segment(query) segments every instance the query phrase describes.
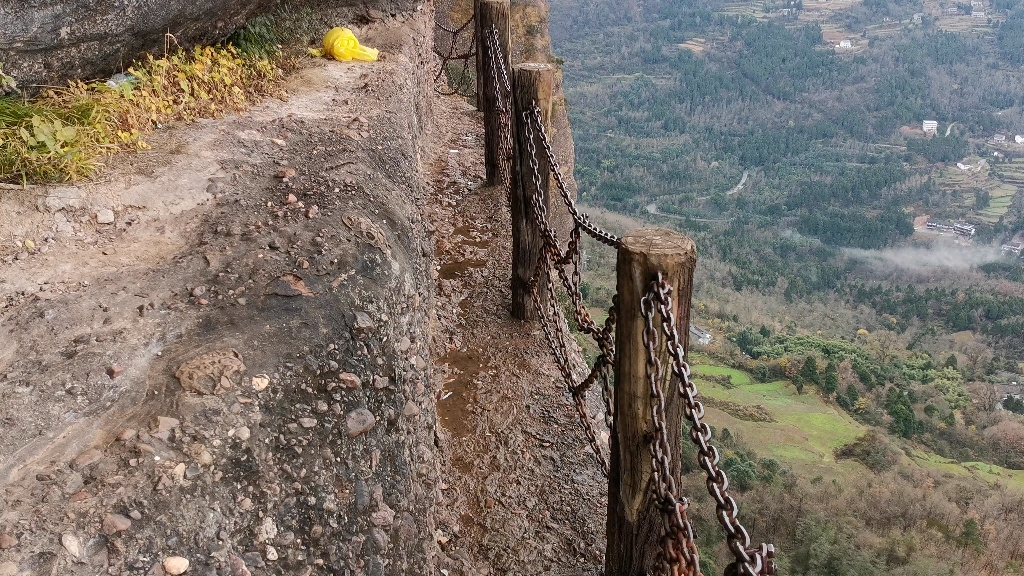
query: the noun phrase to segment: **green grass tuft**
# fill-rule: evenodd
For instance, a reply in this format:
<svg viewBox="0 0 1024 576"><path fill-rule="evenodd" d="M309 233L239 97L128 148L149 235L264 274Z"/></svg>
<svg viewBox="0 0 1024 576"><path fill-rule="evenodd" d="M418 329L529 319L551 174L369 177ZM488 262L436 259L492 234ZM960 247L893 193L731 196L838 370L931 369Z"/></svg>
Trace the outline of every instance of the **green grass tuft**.
<svg viewBox="0 0 1024 576"><path fill-rule="evenodd" d="M248 22L244 27L237 30L227 39L226 43L236 48L240 54L254 58L271 60L281 52L281 41L274 20L268 15L261 15Z"/></svg>

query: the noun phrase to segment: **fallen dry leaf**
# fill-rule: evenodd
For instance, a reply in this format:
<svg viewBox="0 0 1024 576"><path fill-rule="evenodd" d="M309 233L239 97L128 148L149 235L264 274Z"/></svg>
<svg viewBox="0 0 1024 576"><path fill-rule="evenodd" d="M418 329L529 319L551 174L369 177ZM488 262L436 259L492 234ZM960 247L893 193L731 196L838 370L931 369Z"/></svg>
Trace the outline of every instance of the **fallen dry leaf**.
<svg viewBox="0 0 1024 576"><path fill-rule="evenodd" d="M287 273L269 283L265 292L267 294L290 297L299 296L314 296L314 293L307 286L302 278L295 274Z"/></svg>

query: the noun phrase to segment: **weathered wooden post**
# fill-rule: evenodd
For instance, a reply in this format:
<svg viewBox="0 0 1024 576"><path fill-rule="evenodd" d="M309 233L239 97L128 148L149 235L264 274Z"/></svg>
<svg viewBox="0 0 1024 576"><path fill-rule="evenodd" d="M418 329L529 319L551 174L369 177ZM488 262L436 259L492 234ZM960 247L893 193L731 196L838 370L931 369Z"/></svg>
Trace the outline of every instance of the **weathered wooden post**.
<svg viewBox="0 0 1024 576"><path fill-rule="evenodd" d="M526 63L514 66L512 82L514 107L513 130L516 141L516 157L513 161L519 174L519 185L512 187L511 205L513 244L511 316L523 320L534 320L539 318L534 305L529 284L538 263L543 245L539 227L534 217L531 202L539 181L542 204L547 209L550 205L549 191L550 175L550 166L544 153L540 134L536 128L527 131L523 113L531 111L535 101L540 108L542 121L546 128L550 126L551 98L554 76L554 68L548 64ZM535 180L527 133L532 133L539 178ZM547 303L546 293L542 291L542 305Z"/></svg>
<svg viewBox="0 0 1024 576"><path fill-rule="evenodd" d="M660 270L672 289L673 310L684 349L687 345L692 282L696 261L696 246L690 238L671 230L652 228L633 231L622 237L617 259L617 286L619 312L616 330L615 401L615 420L611 443L605 576L642 576L651 572L661 545L662 514L652 493L653 471L650 445L654 435L651 410L651 388L647 379L647 354L642 337L646 322L641 314L641 300L649 291L651 282ZM655 327L659 333L658 357L663 365L661 385L665 401L666 426L671 454L672 474L678 486L681 480L680 456L684 433L683 402L671 380L671 364L657 314Z"/></svg>
<svg viewBox="0 0 1024 576"><path fill-rule="evenodd" d="M478 52L483 58L479 71L482 81L482 98L484 117L485 139L485 164L487 185L496 185L499 172L498 160L500 140L500 117L496 95L503 87L495 84L495 78L508 78L511 82L510 0L484 0L478 4L477 18L479 23ZM488 37L492 28L497 31L497 45L501 58L495 58L491 53ZM503 69L493 69L492 64L496 64ZM511 102L506 102L511 111ZM510 94L506 100L510 100Z"/></svg>
<svg viewBox="0 0 1024 576"><path fill-rule="evenodd" d="M474 31L475 53L475 67L476 105L478 111L484 110L483 91L484 86L482 73L484 64L483 52L481 48L483 44L483 30L480 19L480 5L483 0L474 0Z"/></svg>

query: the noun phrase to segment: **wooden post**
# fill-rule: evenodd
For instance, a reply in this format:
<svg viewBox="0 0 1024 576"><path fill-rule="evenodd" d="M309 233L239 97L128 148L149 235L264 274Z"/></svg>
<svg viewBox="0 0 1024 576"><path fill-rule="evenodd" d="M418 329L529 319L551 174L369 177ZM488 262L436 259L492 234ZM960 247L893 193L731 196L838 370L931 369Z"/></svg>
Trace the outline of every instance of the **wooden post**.
<svg viewBox="0 0 1024 576"><path fill-rule="evenodd" d="M485 136L485 164L487 185L497 184L498 172L499 134L499 113L495 93L500 87L495 85L495 77L502 78L502 70L492 70L492 59L485 36L493 28L497 30L498 44L503 59L497 65L504 67L504 76L511 81L510 4L509 0L483 0L479 5L477 15L481 34L478 50L484 57L479 73L482 78L482 90Z"/></svg>
<svg viewBox="0 0 1024 576"><path fill-rule="evenodd" d="M651 573L660 543L662 516L655 504L652 492L653 473L650 446L653 435L650 386L646 376L646 350L641 337L646 323L641 314L641 299L660 270L672 289L672 300L677 327L685 350L688 345L689 315L693 275L696 263L696 247L691 239L675 231L651 228L632 231L623 236L617 259L617 286L619 312L616 330L615 401L615 429L611 439L605 576L640 576ZM657 323L659 335L658 357L663 365L661 386L665 398L667 431L671 452L672 474L679 486L681 481L680 455L684 434L683 402L670 382L671 370L663 333Z"/></svg>
<svg viewBox="0 0 1024 576"><path fill-rule="evenodd" d="M480 5L483 0L474 0L474 30L475 52L475 73L476 95L476 106L478 111L484 110L483 92L484 86L482 73L484 65L484 60L482 46L484 45L482 31L483 30L480 18Z"/></svg>
<svg viewBox="0 0 1024 576"><path fill-rule="evenodd" d="M513 161L517 166L519 184L513 186L511 202L513 245L511 316L523 320L535 320L539 318L532 299L529 283L541 256L542 242L539 228L534 218L531 200L537 187L535 183L524 126L523 111L531 110L535 100L540 108L544 127L550 127L551 99L555 68L547 64L525 63L514 66L512 80L514 107L513 130L516 141L516 157ZM537 151L536 158L539 168L542 202L546 208L550 205L549 191L550 167L544 154L540 136L537 130L533 128L534 144ZM542 296L542 305L548 300Z"/></svg>

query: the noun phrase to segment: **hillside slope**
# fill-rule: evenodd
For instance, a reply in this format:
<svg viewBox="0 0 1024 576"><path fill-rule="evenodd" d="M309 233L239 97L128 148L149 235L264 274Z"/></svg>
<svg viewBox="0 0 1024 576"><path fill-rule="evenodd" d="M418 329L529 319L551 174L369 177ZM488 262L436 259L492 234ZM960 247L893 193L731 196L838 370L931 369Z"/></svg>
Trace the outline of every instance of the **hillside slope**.
<svg viewBox="0 0 1024 576"><path fill-rule="evenodd" d="M703 254L704 247L698 243L698 268L694 304L697 322L712 328L716 340L706 349L692 344L691 361L717 445L740 507L740 517L758 541L775 543L782 573L812 575L832 573L847 575L991 575L1020 574L1024 553L1019 543L1024 536L1024 472L970 461L940 457L915 438L905 439L889 433L890 418L870 426L842 408L834 397L826 400L817 386L805 383L801 394L788 377L771 375L763 382L736 366L763 365L741 354L721 330L734 322L733 310L742 315L747 305L770 318L777 304L768 310L751 295L739 302L708 305L707 295L719 295L722 289L713 283L716 264ZM681 492L692 499L690 514L696 525L702 554L718 571L729 559L694 452L682 459L687 468ZM583 278L588 290L588 305L597 310L610 299L614 284L614 255L588 240L585 244L588 266ZM616 234L644 224L635 218L589 206L587 210L599 226ZM786 356L791 366L799 367L803 360L795 353ZM840 376L844 383L858 377L845 373Z"/></svg>

